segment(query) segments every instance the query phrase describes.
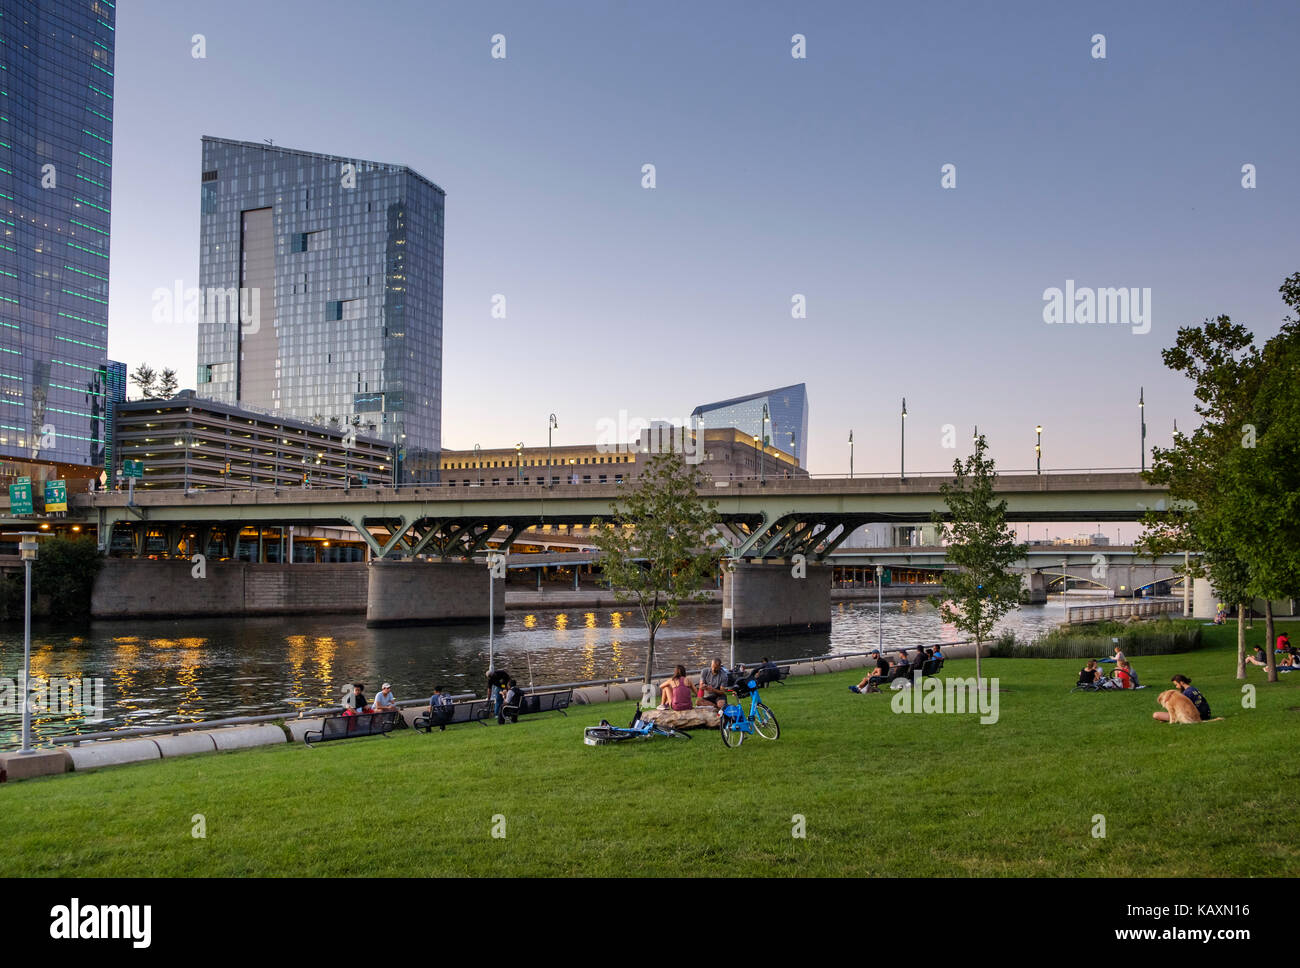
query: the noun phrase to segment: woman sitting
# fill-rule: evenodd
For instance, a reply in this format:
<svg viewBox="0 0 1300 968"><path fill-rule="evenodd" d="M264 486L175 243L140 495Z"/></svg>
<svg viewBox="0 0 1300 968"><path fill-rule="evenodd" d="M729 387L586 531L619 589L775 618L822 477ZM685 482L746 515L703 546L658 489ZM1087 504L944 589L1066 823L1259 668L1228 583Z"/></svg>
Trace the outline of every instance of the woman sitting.
<svg viewBox="0 0 1300 968"><path fill-rule="evenodd" d="M661 696L660 709L670 709L678 711L688 710L692 708L692 687L684 666L679 664L675 668L673 677L660 684Z"/></svg>

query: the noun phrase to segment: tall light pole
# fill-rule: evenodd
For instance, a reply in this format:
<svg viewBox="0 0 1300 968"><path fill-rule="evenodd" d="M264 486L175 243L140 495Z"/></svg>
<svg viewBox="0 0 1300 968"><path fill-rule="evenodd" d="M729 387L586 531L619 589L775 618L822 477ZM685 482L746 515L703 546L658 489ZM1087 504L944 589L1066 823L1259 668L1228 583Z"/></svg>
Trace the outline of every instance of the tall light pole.
<svg viewBox="0 0 1300 968"><path fill-rule="evenodd" d="M1139 404L1140 418L1140 437L1141 459L1141 470L1145 472L1145 444L1146 430L1144 405L1144 388L1140 388Z"/></svg>
<svg viewBox="0 0 1300 968"><path fill-rule="evenodd" d="M882 589L883 571L883 566L878 563L875 567L876 582L878 593L878 651L882 652L883 648L883 593Z"/></svg>
<svg viewBox="0 0 1300 968"><path fill-rule="evenodd" d="M482 483L482 471L480 457L481 452L480 445L476 443L473 447L473 451L477 474L477 482L480 486Z"/></svg>
<svg viewBox="0 0 1300 968"><path fill-rule="evenodd" d="M516 443L517 465L517 482L520 482L522 478L522 453L523 441Z"/></svg>
<svg viewBox="0 0 1300 968"><path fill-rule="evenodd" d="M905 481L905 421L908 414L905 397L903 396L900 423L900 479Z"/></svg>
<svg viewBox="0 0 1300 968"><path fill-rule="evenodd" d="M555 413L550 413L548 423L548 444L546 478L546 485L548 488L552 487L552 434L553 430L558 428L557 418Z"/></svg>
<svg viewBox="0 0 1300 968"><path fill-rule="evenodd" d="M735 670L735 586L737 566L736 547L733 543L731 556L728 561L727 568L730 578L730 617L729 621L730 631L730 647L729 670Z"/></svg>
<svg viewBox="0 0 1300 968"><path fill-rule="evenodd" d="M22 698L22 747L20 752L26 754L34 752L31 743L31 719L30 686L32 566L37 554L37 544L38 532L20 532L19 536L20 540L20 553L25 569L24 651L24 664Z"/></svg>
<svg viewBox="0 0 1300 968"><path fill-rule="evenodd" d="M1036 454L1036 473L1041 475L1041 442L1042 428L1041 424L1036 426L1036 431L1037 439L1035 448Z"/></svg>
<svg viewBox="0 0 1300 968"><path fill-rule="evenodd" d="M770 421L770 416L768 404L764 403L762 408L761 431L760 470L760 484L765 484L765 449L769 442L769 438L767 428Z"/></svg>
<svg viewBox="0 0 1300 968"><path fill-rule="evenodd" d="M853 431L851 428L848 439L850 454L850 479L853 479L854 475L854 438Z"/></svg>

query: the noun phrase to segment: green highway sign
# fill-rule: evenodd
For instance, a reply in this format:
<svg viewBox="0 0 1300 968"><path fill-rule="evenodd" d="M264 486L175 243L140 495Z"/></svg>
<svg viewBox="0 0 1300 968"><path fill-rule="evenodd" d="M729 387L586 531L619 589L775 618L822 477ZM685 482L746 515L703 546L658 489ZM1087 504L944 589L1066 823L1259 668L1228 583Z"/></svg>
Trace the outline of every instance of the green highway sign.
<svg viewBox="0 0 1300 968"><path fill-rule="evenodd" d="M67 492L65 480L46 480L44 488L45 512L67 512Z"/></svg>
<svg viewBox="0 0 1300 968"><path fill-rule="evenodd" d="M30 477L19 477L16 483L9 485L10 515L29 515L34 513L32 498L32 489Z"/></svg>
<svg viewBox="0 0 1300 968"><path fill-rule="evenodd" d="M122 473L124 477L138 479L143 477L143 462L139 460L124 460Z"/></svg>

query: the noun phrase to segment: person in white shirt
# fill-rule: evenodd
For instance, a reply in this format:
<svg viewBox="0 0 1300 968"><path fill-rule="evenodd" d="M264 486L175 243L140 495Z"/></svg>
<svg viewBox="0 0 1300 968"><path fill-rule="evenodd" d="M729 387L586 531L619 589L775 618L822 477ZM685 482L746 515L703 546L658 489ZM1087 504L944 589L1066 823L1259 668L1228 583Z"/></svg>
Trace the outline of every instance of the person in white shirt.
<svg viewBox="0 0 1300 968"><path fill-rule="evenodd" d="M394 711L397 709L395 697L391 689L391 684L387 683L383 683L382 689L375 697L373 703L373 708L375 712L381 712Z"/></svg>

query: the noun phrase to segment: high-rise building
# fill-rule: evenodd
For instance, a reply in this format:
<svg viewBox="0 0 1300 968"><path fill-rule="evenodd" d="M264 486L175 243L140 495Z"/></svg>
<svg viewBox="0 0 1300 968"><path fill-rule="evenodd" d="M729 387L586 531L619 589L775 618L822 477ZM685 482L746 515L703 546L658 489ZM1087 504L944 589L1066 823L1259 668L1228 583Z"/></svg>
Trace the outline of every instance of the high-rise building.
<svg viewBox="0 0 1300 968"><path fill-rule="evenodd" d="M701 405L691 414L705 429L734 428L794 457L800 467L806 466L808 423L808 403L806 385L802 383L772 390Z"/></svg>
<svg viewBox="0 0 1300 968"><path fill-rule="evenodd" d="M200 286L203 306L199 322L197 392L200 397L329 426L351 426L392 443L400 481L436 481L441 440L441 394L444 190L407 167L210 137L202 140Z"/></svg>
<svg viewBox="0 0 1300 968"><path fill-rule="evenodd" d="M115 6L105 0L5 0L0 25L0 212L0 408L0 451L8 475L96 477L103 466L108 414L105 397L113 120Z"/></svg>
<svg viewBox="0 0 1300 968"><path fill-rule="evenodd" d="M104 468L107 475L105 479L110 486L115 479L116 456L114 444L116 429L117 405L126 402L127 388L127 367L125 363L109 360L106 365L105 397L108 420L105 438L105 451Z"/></svg>

